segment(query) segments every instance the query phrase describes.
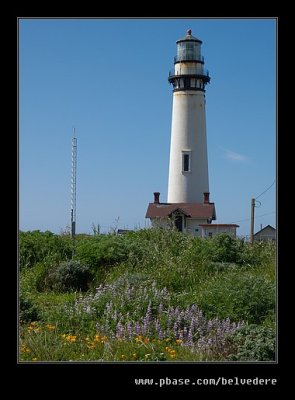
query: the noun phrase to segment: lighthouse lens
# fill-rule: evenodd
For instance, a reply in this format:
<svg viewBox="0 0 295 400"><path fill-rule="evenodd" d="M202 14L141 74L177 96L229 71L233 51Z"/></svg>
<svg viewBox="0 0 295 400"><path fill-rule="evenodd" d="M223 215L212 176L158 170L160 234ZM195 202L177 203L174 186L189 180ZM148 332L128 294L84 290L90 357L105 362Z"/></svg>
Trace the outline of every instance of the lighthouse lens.
<svg viewBox="0 0 295 400"><path fill-rule="evenodd" d="M177 55L178 61L193 60L197 60L198 51L196 42L180 42L178 45L177 51Z"/></svg>

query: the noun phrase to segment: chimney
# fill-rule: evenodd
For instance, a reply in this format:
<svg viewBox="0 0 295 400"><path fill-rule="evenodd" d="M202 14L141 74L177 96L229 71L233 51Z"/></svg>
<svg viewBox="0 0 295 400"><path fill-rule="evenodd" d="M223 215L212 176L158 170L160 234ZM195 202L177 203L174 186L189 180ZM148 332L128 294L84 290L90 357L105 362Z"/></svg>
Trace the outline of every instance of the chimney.
<svg viewBox="0 0 295 400"><path fill-rule="evenodd" d="M159 199L160 195L160 192L154 192L154 204L159 204L160 203Z"/></svg>
<svg viewBox="0 0 295 400"><path fill-rule="evenodd" d="M204 192L204 204L209 204L209 197L210 193L208 192Z"/></svg>

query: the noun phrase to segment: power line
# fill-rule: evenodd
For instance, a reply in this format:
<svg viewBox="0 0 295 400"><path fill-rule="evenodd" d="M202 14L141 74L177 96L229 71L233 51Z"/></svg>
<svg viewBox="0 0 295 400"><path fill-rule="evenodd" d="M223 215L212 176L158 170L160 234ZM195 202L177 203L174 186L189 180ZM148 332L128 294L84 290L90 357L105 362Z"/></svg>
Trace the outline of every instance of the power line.
<svg viewBox="0 0 295 400"><path fill-rule="evenodd" d="M273 182L267 189L266 189L258 196L254 199L256 200L270 189L274 184L276 180L275 178Z"/></svg>
<svg viewBox="0 0 295 400"><path fill-rule="evenodd" d="M251 220L249 219L251 218L247 218L245 219L240 220L232 222L231 222L232 224L242 222ZM273 212L271 212L257 216L255 217L257 218L272 214L276 213L275 212L274 210Z"/></svg>
<svg viewBox="0 0 295 400"><path fill-rule="evenodd" d="M268 213L257 216L255 217L257 218L272 214L275 214L275 211Z"/></svg>

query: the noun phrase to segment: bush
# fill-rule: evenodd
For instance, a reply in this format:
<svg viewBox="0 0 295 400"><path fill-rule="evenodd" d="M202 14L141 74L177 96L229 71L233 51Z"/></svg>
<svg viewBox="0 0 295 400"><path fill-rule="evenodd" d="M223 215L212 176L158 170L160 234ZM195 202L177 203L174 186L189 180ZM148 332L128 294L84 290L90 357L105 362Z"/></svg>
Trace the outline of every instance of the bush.
<svg viewBox="0 0 295 400"><path fill-rule="evenodd" d="M73 291L75 290L84 291L88 290L88 286L93 276L91 272L89 267L84 265L77 261L66 261L59 264L55 270L50 274L48 278L51 289L61 292Z"/></svg>
<svg viewBox="0 0 295 400"><path fill-rule="evenodd" d="M35 294L39 292L43 292L50 288L50 282L48 282L50 275L55 268L56 264L51 264L48 260L47 262L39 263L35 264L33 267L24 269L20 272L20 288L22 293L27 294Z"/></svg>
<svg viewBox="0 0 295 400"><path fill-rule="evenodd" d="M211 317L216 315L220 318L229 318L235 321L243 320L257 324L261 323L269 314L273 312L275 305L275 286L264 279L264 278L234 271L229 272L221 273L208 283L200 295L198 301L199 306L204 311L207 316Z"/></svg>
<svg viewBox="0 0 295 400"><path fill-rule="evenodd" d="M89 266L94 270L100 267L105 267L112 266L127 260L131 256L135 253L138 257L141 252L142 254L142 249L137 246L137 241L131 240L131 236L127 235L117 236L119 235L95 235L77 243L75 255L76 259Z"/></svg>
<svg viewBox="0 0 295 400"><path fill-rule="evenodd" d="M212 261L220 262L224 262L235 263L237 259L238 241L229 235L227 234L218 234L220 235L216 235L213 239L213 252Z"/></svg>
<svg viewBox="0 0 295 400"><path fill-rule="evenodd" d="M20 254L19 252L20 260L20 269L27 267L33 267L36 263L45 261L50 259L56 262L66 260L72 258L72 244L71 239L67 236L56 235L49 231L44 232L36 231L20 232Z"/></svg>
<svg viewBox="0 0 295 400"><path fill-rule="evenodd" d="M276 247L274 242L256 242L253 244L246 242L242 240L239 240L238 245L237 254L237 258L236 263L243 265L259 265L263 263L270 263L274 260Z"/></svg>
<svg viewBox="0 0 295 400"><path fill-rule="evenodd" d="M252 325L248 325L243 327L238 331L233 334L232 339L233 348L232 353L228 357L229 360L238 361L275 361L275 330L268 327L262 326Z"/></svg>
<svg viewBox="0 0 295 400"><path fill-rule="evenodd" d="M23 295L20 295L19 304L19 319L21 323L25 323L39 320L40 316L39 312L37 308L29 298Z"/></svg>

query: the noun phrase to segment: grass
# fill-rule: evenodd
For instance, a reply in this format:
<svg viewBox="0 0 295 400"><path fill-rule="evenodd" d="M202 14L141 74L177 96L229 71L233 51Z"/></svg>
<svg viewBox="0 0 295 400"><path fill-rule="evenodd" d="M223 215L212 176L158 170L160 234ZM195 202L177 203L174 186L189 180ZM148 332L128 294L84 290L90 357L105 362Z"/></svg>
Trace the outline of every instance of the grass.
<svg viewBox="0 0 295 400"><path fill-rule="evenodd" d="M138 335L132 340L113 340L104 335L99 335L93 332L88 335L66 333L62 333L56 325L33 322L21 330L20 337L20 353L23 361L96 361L101 362L110 361L114 361L118 362L123 361L142 362L151 361L173 361L177 359L179 361L201 361L206 360L204 354L196 352L192 353L189 349L182 347L182 341L168 338L162 340L158 339L152 339ZM210 356L207 356L207 360L210 360Z"/></svg>
<svg viewBox="0 0 295 400"><path fill-rule="evenodd" d="M20 274L20 294L24 299L20 315L20 350L19 357L21 361L118 361L131 362L164 361L203 361L248 360L256 357L255 361L269 361L274 359L275 303L275 246L271 242L253 245L222 235L211 240L195 238L173 231L151 229L132 232L122 236L110 235L81 236L77 242L75 260L91 270L87 291L82 292L63 286L64 293L52 289L49 283L52 275L68 258L69 241L65 238L55 238L49 233L27 233L22 233L22 239L25 244L23 260L27 260ZM67 279L59 274L56 279L63 279L63 283L70 281L72 270L66 268L60 273L67 273ZM258 348L250 348L251 333L259 337ZM237 324L242 321L246 327L236 341L234 332L240 329ZM54 257L49 257L42 247L49 248ZM28 260L38 260L30 266ZM193 318L195 326L190 325Z"/></svg>

